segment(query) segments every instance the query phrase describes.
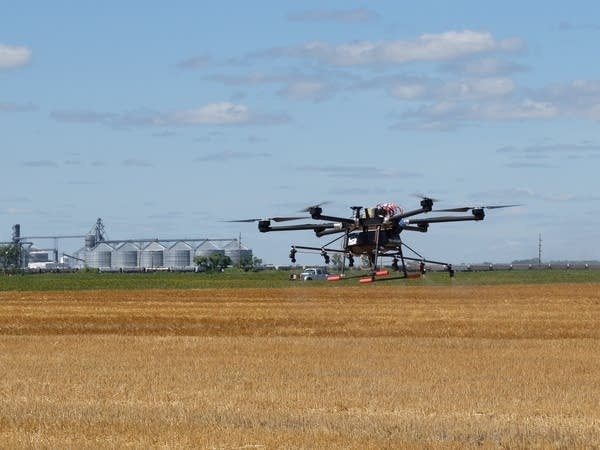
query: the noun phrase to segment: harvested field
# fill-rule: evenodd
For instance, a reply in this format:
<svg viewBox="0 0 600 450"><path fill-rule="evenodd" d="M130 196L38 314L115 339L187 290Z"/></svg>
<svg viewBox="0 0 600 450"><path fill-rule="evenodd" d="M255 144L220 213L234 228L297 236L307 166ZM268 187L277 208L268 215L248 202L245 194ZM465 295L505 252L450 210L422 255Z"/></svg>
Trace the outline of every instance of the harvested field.
<svg viewBox="0 0 600 450"><path fill-rule="evenodd" d="M126 447L269 448L462 448L466 446L549 447L592 447L600 445L600 285L584 284L481 286L414 286L399 284L367 287L337 285L260 289L147 290L46 292L0 292L0 442L2 447Z"/></svg>

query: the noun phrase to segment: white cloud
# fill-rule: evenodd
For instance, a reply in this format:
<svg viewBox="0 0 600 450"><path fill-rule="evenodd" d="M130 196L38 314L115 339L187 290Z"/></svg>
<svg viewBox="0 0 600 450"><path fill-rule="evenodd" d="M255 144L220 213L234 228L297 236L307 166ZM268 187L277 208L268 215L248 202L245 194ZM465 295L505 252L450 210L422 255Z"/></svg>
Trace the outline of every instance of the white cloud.
<svg viewBox="0 0 600 450"><path fill-rule="evenodd" d="M478 116L485 119L492 120L538 119L549 119L558 117L560 114L560 108L550 102L533 100L528 97L516 102L504 102L492 103L478 107L473 109L474 117Z"/></svg>
<svg viewBox="0 0 600 450"><path fill-rule="evenodd" d="M289 99L296 100L308 100L319 101L328 98L332 93L331 89L328 89L326 84L318 81L297 81L299 82L290 83L279 91L279 94Z"/></svg>
<svg viewBox="0 0 600 450"><path fill-rule="evenodd" d="M212 58L208 55L199 55L182 60L177 63L177 67L184 69L202 69L208 67L212 62Z"/></svg>
<svg viewBox="0 0 600 450"><path fill-rule="evenodd" d="M491 78L468 79L447 81L443 81L428 79L399 79L398 81L388 80L384 80L384 84L389 84L389 91L392 96L400 100L437 99L444 102L471 99L469 100L481 99L491 97L499 97L506 96L514 92L516 88L514 81L510 78L498 77L489 77Z"/></svg>
<svg viewBox="0 0 600 450"><path fill-rule="evenodd" d="M198 108L174 113L166 118L167 123L182 125L232 125L246 123L250 120L250 113L248 107L244 105L226 102L211 104Z"/></svg>
<svg viewBox="0 0 600 450"><path fill-rule="evenodd" d="M116 128L149 127L201 126L206 125L246 125L253 124L268 125L286 123L290 120L286 114L274 114L251 112L249 108L245 105L226 102L220 102L206 105L198 108L178 111L171 113L163 113L154 111L142 110L128 112L121 114L88 110L75 110L53 111L50 116L58 121L77 123L97 123Z"/></svg>
<svg viewBox="0 0 600 450"><path fill-rule="evenodd" d="M284 55L317 59L330 64L341 66L351 66L393 64L399 65L417 61L444 61L484 53L499 51L516 51L522 47L521 40L514 38L498 41L488 32L465 31L450 31L438 34L424 34L413 40L384 41L376 42L366 41L333 45L318 41L309 42L301 47L284 50L274 50L268 53L275 55Z"/></svg>
<svg viewBox="0 0 600 450"><path fill-rule="evenodd" d="M444 64L442 67L446 71L473 76L496 76L505 75L528 71L527 67L521 64L502 60L492 57L484 57L475 59L452 61Z"/></svg>
<svg viewBox="0 0 600 450"><path fill-rule="evenodd" d="M13 47L0 43L0 69L10 69L19 67L24 65L28 63L31 57L31 50L25 47Z"/></svg>
<svg viewBox="0 0 600 450"><path fill-rule="evenodd" d="M486 78L477 80L467 80L444 82L428 79L415 81L416 87L412 85L410 80L400 80L395 84L389 80L374 82L366 87L386 86L392 96L404 102L411 101L418 106L401 111L401 120L392 128L403 129L415 128L420 129L451 129L466 123L472 123L519 120L538 120L571 119L600 121L600 80L577 80L564 84L557 84L535 89L518 87L510 78Z"/></svg>
<svg viewBox="0 0 600 450"><path fill-rule="evenodd" d="M580 118L582 117L594 120L600 120L600 80L575 80L568 84L549 86L538 93L538 96L561 106L561 112L566 116Z"/></svg>
<svg viewBox="0 0 600 450"><path fill-rule="evenodd" d="M397 99L410 100L421 98L427 95L427 87L423 84L408 82L402 82L394 85L390 90L391 95Z"/></svg>
<svg viewBox="0 0 600 450"><path fill-rule="evenodd" d="M445 84L442 89L442 95L454 98L479 98L505 96L511 93L515 90L515 85L512 79L506 78L480 78L482 79L463 80L450 82Z"/></svg>

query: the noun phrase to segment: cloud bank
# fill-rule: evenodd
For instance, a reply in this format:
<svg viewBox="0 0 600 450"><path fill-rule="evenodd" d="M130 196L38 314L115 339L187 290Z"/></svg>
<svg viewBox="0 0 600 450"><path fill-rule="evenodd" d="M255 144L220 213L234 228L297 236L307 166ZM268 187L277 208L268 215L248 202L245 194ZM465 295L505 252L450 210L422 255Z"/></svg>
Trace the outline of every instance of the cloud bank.
<svg viewBox="0 0 600 450"><path fill-rule="evenodd" d="M59 121L75 123L97 123L117 128L150 127L206 126L208 125L223 126L260 125L275 125L289 122L289 118L286 114L268 113L251 111L248 106L229 102L218 102L209 104L196 108L166 113L144 110L133 111L119 114L110 112L102 112L90 110L66 110L54 111L50 114L52 118Z"/></svg>
<svg viewBox="0 0 600 450"><path fill-rule="evenodd" d="M449 31L438 34L424 34L415 39L409 40L383 41L364 41L334 45L320 41L312 41L296 47L276 48L257 54L257 56L290 57L316 60L329 65L350 67L355 66L401 65L413 62L426 61L445 61L472 55L495 52L513 52L524 48L521 40L517 38L497 40L488 32L465 31Z"/></svg>
<svg viewBox="0 0 600 450"><path fill-rule="evenodd" d="M10 46L0 43L0 69L13 69L22 66L26 64L30 61L32 52L29 48L23 47L16 47Z"/></svg>

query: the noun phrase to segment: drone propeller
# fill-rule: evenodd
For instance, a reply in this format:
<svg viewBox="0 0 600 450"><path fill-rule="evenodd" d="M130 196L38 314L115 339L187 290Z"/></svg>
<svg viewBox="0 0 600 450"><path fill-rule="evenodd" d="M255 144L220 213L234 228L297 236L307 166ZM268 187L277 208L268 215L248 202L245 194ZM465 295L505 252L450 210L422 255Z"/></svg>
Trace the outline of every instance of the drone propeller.
<svg viewBox="0 0 600 450"><path fill-rule="evenodd" d="M330 201L325 201L314 205L312 205L300 210L299 212L308 212L308 213L315 209L320 208L324 205L331 203Z"/></svg>
<svg viewBox="0 0 600 450"><path fill-rule="evenodd" d="M297 220L309 218L310 217L287 217L286 216L282 217L258 218L249 219L229 220L228 220L224 222L235 223L247 223L265 221L281 222Z"/></svg>
<svg viewBox="0 0 600 450"><path fill-rule="evenodd" d="M418 198L422 200L430 200L435 203L440 201L440 199L430 197L425 195L421 193L414 193L410 195L413 197Z"/></svg>
<svg viewBox="0 0 600 450"><path fill-rule="evenodd" d="M494 209L507 208L521 206L520 204L512 204L510 205L492 205L488 206L470 207L463 207L443 209L438 209L433 212L465 212L476 209Z"/></svg>

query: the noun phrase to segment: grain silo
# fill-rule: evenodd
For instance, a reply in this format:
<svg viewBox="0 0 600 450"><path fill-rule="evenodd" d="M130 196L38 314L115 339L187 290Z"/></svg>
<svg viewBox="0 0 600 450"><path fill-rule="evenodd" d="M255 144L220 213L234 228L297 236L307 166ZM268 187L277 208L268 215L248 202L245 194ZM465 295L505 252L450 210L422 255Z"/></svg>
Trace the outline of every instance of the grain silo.
<svg viewBox="0 0 600 450"><path fill-rule="evenodd" d="M174 268L179 268L190 267L192 263L192 253L193 249L191 245L186 242L182 241L178 241L169 248L164 252L164 263L165 267Z"/></svg>
<svg viewBox="0 0 600 450"><path fill-rule="evenodd" d="M242 245L240 241L235 239L225 245L223 248L225 255L229 257L231 261L231 265L236 266L240 265L240 262L252 261L253 255L252 250Z"/></svg>
<svg viewBox="0 0 600 450"><path fill-rule="evenodd" d="M120 246L113 252L112 265L113 268L121 269L125 269L134 268L138 267L138 259L140 248L136 244L129 242L125 242Z"/></svg>
<svg viewBox="0 0 600 450"><path fill-rule="evenodd" d="M84 241L85 243L85 248L90 249L92 249L96 244L96 238L94 234L87 234Z"/></svg>
<svg viewBox="0 0 600 450"><path fill-rule="evenodd" d="M221 257L225 256L225 251L216 246L212 241L206 240L197 246L194 251L194 256L197 256L210 258L217 255Z"/></svg>
<svg viewBox="0 0 600 450"><path fill-rule="evenodd" d="M112 263L112 255L114 251L113 247L107 243L101 242L92 248L85 250L85 265L91 268L110 268Z"/></svg>
<svg viewBox="0 0 600 450"><path fill-rule="evenodd" d="M144 268L160 268L164 267L164 252L167 248L159 242L155 241L149 243L141 250L140 257L140 266Z"/></svg>

